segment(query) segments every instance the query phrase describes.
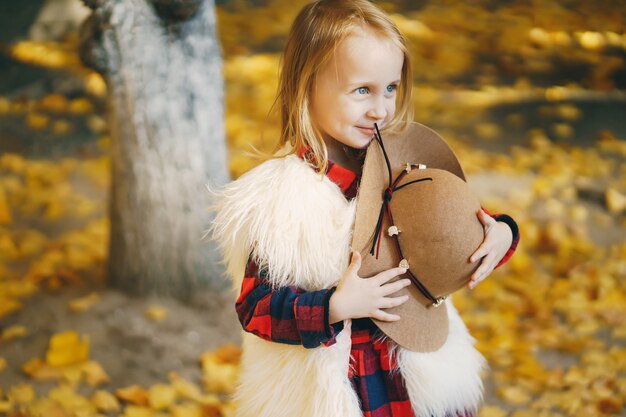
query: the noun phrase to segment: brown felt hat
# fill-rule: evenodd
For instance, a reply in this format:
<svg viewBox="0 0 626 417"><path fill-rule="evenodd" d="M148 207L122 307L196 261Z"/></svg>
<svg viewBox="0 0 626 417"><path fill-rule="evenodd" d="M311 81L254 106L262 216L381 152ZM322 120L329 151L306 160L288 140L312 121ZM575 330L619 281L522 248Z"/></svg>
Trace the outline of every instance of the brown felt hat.
<svg viewBox="0 0 626 417"><path fill-rule="evenodd" d="M400 278L410 278L414 283L392 296L409 295L409 300L400 306L385 311L402 317L398 322L373 321L385 334L401 346L413 351L430 352L439 349L448 337L448 318L445 304L441 303L445 297L464 286L480 263L469 263L469 258L484 240L484 228L476 216L481 204L467 185L460 163L449 146L437 133L419 123L411 123L403 132L375 138L367 149L358 196L352 247L362 254L362 265L358 275L369 278L382 271L408 263L408 272Z"/></svg>

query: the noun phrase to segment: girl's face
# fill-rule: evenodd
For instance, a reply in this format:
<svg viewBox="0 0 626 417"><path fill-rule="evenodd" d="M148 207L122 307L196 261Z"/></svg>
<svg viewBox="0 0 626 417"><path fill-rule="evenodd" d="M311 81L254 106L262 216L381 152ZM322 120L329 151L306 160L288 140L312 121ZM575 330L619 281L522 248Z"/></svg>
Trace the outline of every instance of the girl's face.
<svg viewBox="0 0 626 417"><path fill-rule="evenodd" d="M316 80L311 93L311 120L322 133L331 159L341 150L341 145L362 149L368 145L375 133L374 122L381 128L392 119L395 112L397 87L400 82L404 58L402 51L390 41L377 36L368 31L362 30L347 37L338 47L334 56L329 62L316 76Z"/></svg>

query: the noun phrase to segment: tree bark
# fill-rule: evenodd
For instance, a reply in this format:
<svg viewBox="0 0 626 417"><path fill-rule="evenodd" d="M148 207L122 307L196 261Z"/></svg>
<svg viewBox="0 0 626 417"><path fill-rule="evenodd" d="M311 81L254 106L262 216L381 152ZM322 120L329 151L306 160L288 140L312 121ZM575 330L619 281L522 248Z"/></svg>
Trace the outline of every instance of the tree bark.
<svg viewBox="0 0 626 417"><path fill-rule="evenodd" d="M83 58L104 73L109 87L112 145L112 185L110 199L111 232L109 258L109 285L127 292L142 295L152 293L187 298L200 288L219 290L226 287L218 254L213 245L201 239L210 222L205 184L220 185L228 180L227 162L223 115L223 86L221 54L216 34L216 19L213 1L190 0L191 8L198 6L197 10L180 12L175 6L170 19L161 0L158 9L147 0L91 0L84 2L95 10L89 24L92 33L86 50L80 51Z"/></svg>

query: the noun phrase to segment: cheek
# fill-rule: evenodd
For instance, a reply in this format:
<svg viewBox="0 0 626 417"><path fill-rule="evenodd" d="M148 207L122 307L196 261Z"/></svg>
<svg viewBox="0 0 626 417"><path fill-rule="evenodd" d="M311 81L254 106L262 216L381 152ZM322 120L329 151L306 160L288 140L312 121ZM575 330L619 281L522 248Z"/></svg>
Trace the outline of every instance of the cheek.
<svg viewBox="0 0 626 417"><path fill-rule="evenodd" d="M343 98L337 102L334 110L334 114L337 119L341 119L342 122L354 122L360 118L363 112L361 104L349 98Z"/></svg>
<svg viewBox="0 0 626 417"><path fill-rule="evenodd" d="M388 105L387 107L387 111L388 119L391 119L395 114L396 108L396 104L395 100L390 100Z"/></svg>

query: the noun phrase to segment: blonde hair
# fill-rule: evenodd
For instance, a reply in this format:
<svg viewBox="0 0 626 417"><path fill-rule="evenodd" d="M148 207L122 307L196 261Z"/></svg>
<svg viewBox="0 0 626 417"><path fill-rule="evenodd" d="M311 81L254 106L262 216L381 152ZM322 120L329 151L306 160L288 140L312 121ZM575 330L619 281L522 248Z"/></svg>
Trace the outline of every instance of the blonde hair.
<svg viewBox="0 0 626 417"><path fill-rule="evenodd" d="M406 125L412 118L411 96L412 92L412 69L406 39L397 27L384 12L367 0L317 0L305 6L300 12L291 26L281 60L281 67L277 96L272 108L279 107L281 115L281 133L277 151L289 143L291 147L285 156L297 153L304 148L308 148L313 155L309 162L323 174L328 164L327 149L320 132L313 125L309 110L310 96L315 80L315 75L331 58L341 42L359 28L369 29L377 35L390 40L402 51L404 58L400 84L398 88L398 100L396 113L384 130L389 131L402 124Z"/></svg>

